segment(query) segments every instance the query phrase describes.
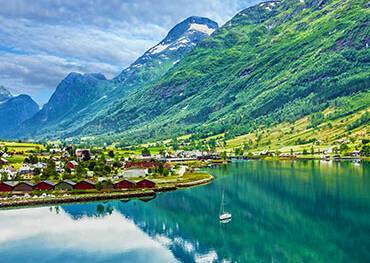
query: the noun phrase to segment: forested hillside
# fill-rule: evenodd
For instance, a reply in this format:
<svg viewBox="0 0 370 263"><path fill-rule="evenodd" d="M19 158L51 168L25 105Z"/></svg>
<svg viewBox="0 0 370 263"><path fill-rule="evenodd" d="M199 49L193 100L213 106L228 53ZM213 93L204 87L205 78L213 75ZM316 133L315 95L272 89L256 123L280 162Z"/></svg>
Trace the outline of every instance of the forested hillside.
<svg viewBox="0 0 370 263"><path fill-rule="evenodd" d="M107 111L105 116L99 116L87 124L83 129L71 133L67 136L77 136L97 133L103 135L104 140L134 140L138 142L171 137L182 134L199 134L205 137L224 132L228 138L253 131L261 126L268 127L284 122L292 122L312 113L318 113L330 107L334 109L330 116L332 120L368 107L368 101L359 101L355 107L347 107L347 101L352 99L355 94L358 98L369 95L370 72L369 37L369 5L367 1L331 0L289 0L266 2L242 11L205 41L201 42L197 48L172 68L158 81L142 88Z"/></svg>

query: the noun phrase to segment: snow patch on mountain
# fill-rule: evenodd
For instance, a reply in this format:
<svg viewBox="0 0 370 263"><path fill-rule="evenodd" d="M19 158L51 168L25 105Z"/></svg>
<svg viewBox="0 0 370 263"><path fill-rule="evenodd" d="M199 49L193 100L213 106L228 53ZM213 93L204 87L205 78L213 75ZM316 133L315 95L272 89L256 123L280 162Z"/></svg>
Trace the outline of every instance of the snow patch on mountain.
<svg viewBox="0 0 370 263"><path fill-rule="evenodd" d="M165 50L171 45L168 44L159 44L155 46L148 51L148 52L152 54L156 54L160 53Z"/></svg>
<svg viewBox="0 0 370 263"><path fill-rule="evenodd" d="M207 27L209 26L205 24L201 24L193 23L191 24L190 25L190 30L193 30L207 34L207 35L211 35L215 30L214 28Z"/></svg>

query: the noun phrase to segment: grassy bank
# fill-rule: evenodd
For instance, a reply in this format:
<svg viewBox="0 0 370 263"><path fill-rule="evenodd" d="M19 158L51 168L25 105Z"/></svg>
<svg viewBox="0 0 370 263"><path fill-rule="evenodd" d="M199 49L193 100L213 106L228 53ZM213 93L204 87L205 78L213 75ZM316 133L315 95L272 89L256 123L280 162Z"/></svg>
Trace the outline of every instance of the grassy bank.
<svg viewBox="0 0 370 263"><path fill-rule="evenodd" d="M8 193L0 193L0 208L31 206L68 203L83 202L118 199L129 198L154 197L158 191L159 192L173 191L182 188L190 187L207 184L214 179L212 175L205 173L186 173L183 177L179 178L175 176L171 176L161 179L151 179L156 182L156 187L149 189L127 189L123 190L109 189L99 191L97 190L62 192L55 191L47 192L33 192L26 197L24 194Z"/></svg>

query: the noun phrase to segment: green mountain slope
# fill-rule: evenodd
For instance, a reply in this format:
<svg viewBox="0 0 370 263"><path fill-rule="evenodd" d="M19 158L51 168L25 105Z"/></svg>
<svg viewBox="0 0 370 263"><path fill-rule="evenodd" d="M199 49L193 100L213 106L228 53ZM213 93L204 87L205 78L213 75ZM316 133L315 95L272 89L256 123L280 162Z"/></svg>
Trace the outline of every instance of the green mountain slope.
<svg viewBox="0 0 370 263"><path fill-rule="evenodd" d="M161 79L132 94L110 109L90 122L82 129L68 134L74 136L90 134L101 134L104 140L136 140L136 142L170 137L188 133L209 136L213 134L226 133L227 138L250 132L261 126L271 126L285 121L292 122L309 114L322 111L342 101L350 100L356 94L368 95L370 79L369 20L369 1L331 0L287 0L266 2L242 11L166 73ZM336 106L337 116L351 114L354 110ZM355 110L366 109L369 105L365 103L358 106Z"/></svg>
<svg viewBox="0 0 370 263"><path fill-rule="evenodd" d="M138 90L144 85L152 82L158 79L195 47L199 42L208 37L212 32L218 28L218 24L210 19L199 17L190 17L176 25L160 43L150 49L112 80L108 80L101 74L85 74L71 73L60 83L48 103L32 118L22 124L16 136L26 138L57 138L64 137L69 133L75 130L79 133L84 131L83 126L97 116L106 116L108 110L129 94Z"/></svg>

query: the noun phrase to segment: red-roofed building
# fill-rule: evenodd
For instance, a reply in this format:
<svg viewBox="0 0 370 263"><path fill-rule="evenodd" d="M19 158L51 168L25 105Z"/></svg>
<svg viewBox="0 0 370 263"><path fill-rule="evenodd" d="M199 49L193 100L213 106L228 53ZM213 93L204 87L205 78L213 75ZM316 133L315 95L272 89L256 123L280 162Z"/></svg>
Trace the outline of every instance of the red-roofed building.
<svg viewBox="0 0 370 263"><path fill-rule="evenodd" d="M136 186L139 188L151 188L155 187L156 183L148 179L144 179L136 183Z"/></svg>
<svg viewBox="0 0 370 263"><path fill-rule="evenodd" d="M135 187L135 183L126 179L124 180L123 180L114 184L114 188L117 189L126 189L133 188Z"/></svg>
<svg viewBox="0 0 370 263"><path fill-rule="evenodd" d="M79 164L75 161L70 161L67 163L67 167L72 170L75 169L76 169L76 168L78 165Z"/></svg>
<svg viewBox="0 0 370 263"><path fill-rule="evenodd" d="M74 189L79 190L89 190L96 189L95 187L95 183L91 181L87 180L84 180L78 183L74 186Z"/></svg>
<svg viewBox="0 0 370 263"><path fill-rule="evenodd" d="M137 168L152 169L156 167L157 167L157 163L153 162L128 162L125 164L125 168L128 169Z"/></svg>
<svg viewBox="0 0 370 263"><path fill-rule="evenodd" d="M14 182L0 182L0 192L12 192L13 190L13 188L15 184Z"/></svg>
<svg viewBox="0 0 370 263"><path fill-rule="evenodd" d="M47 191L54 190L55 184L53 182L49 181L43 181L38 183L34 186L34 190L45 191Z"/></svg>

